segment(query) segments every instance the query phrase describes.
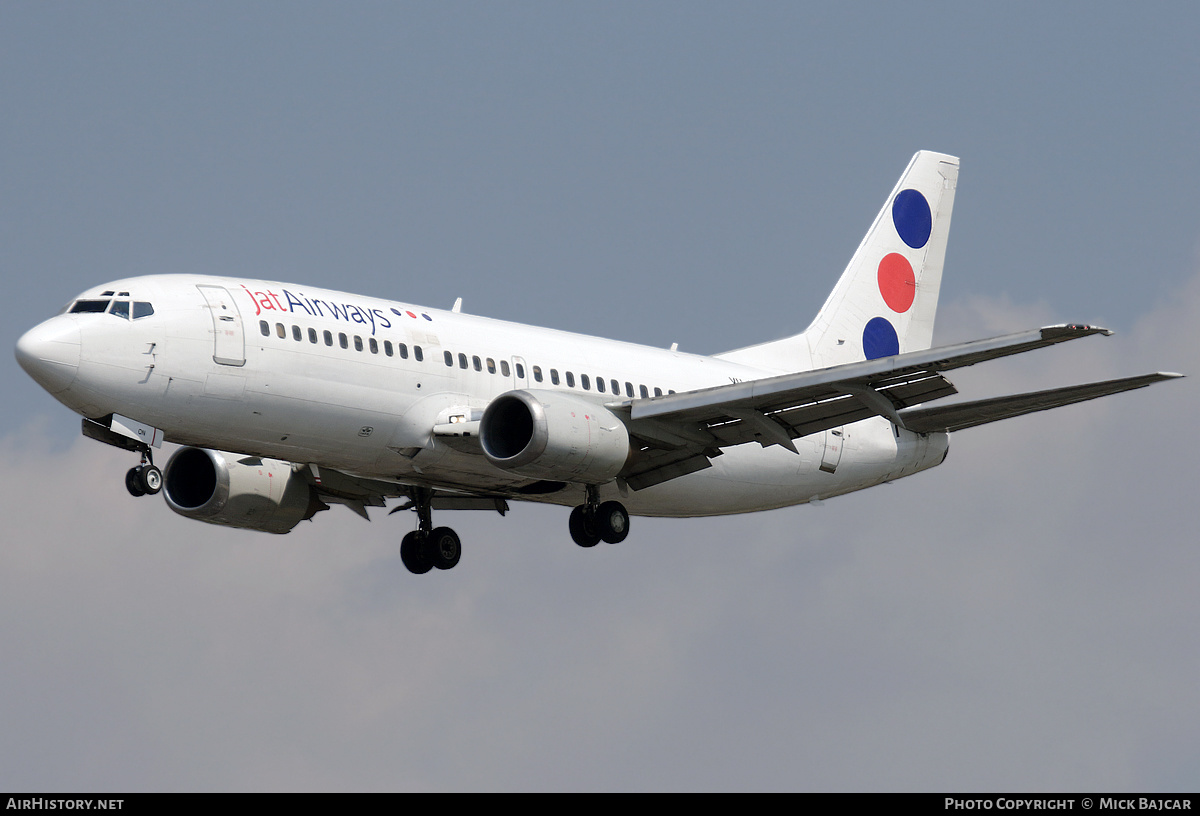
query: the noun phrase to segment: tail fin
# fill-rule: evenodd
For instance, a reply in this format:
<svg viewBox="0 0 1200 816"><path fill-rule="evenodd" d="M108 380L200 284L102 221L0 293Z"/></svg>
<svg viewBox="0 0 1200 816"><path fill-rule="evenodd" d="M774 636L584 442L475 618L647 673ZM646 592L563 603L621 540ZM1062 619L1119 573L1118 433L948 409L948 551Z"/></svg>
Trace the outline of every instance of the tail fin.
<svg viewBox="0 0 1200 816"><path fill-rule="evenodd" d="M723 358L774 369L793 371L808 367L819 368L930 348L959 165L958 158L922 150L913 157L816 318L803 334L719 355Z"/></svg>

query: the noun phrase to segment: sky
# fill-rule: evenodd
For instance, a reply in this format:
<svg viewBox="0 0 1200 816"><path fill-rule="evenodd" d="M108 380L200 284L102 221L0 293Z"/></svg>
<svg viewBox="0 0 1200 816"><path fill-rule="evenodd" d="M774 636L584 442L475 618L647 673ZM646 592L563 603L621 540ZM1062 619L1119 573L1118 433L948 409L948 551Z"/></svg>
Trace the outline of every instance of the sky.
<svg viewBox="0 0 1200 816"><path fill-rule="evenodd" d="M861 790L1194 791L1200 786L1200 616L1194 409L1200 377L1200 118L1195 4L1053 3L155 3L57 4L14 1L0 4L0 250L5 346L85 288L123 276L170 272L248 275L447 308L460 296L466 312L708 354L801 331L811 319L914 151L927 148L963 158L934 343L945 344L1061 322L1099 323L1117 332L954 373L950 379L971 398L1164 370L1190 378L953 435L947 463L923 474L817 505L711 520L636 519L624 544L581 550L569 541L566 508L515 505L511 514L443 513L465 542L455 571L413 577L397 556L410 522L376 511L370 524L339 507L281 538L200 524L124 491L132 455L79 437L79 421L4 356L0 486L0 789L45 791L314 790Z"/></svg>

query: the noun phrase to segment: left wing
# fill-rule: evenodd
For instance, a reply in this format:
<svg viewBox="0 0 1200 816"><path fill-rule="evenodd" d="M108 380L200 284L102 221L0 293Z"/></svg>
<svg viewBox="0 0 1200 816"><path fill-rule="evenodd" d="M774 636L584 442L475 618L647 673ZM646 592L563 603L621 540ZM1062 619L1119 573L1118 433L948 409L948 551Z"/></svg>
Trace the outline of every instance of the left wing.
<svg viewBox="0 0 1200 816"><path fill-rule="evenodd" d="M384 507L388 498L402 497L409 499L408 503L395 507L391 513L413 508L417 497L416 491L423 489L427 491L431 508L437 510L492 510L504 515L510 507L503 496L485 493L473 493L448 487L422 487L351 475L337 470L308 465L308 480L315 490L318 498L327 504L342 504L369 521L366 507Z"/></svg>
<svg viewBox="0 0 1200 816"><path fill-rule="evenodd" d="M908 429L920 433L956 431L1000 420L1093 399L1111 394L1142 388L1157 382L1183 377L1176 373L1159 372L1151 374L1029 393L935 407L910 409L901 412L901 418Z"/></svg>

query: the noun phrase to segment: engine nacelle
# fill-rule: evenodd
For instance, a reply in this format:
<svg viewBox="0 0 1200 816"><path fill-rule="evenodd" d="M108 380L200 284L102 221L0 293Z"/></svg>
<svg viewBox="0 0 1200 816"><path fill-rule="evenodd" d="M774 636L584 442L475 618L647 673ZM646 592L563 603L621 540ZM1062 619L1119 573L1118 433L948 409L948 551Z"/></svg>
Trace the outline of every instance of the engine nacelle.
<svg viewBox="0 0 1200 816"><path fill-rule="evenodd" d="M480 440L485 456L497 467L532 478L589 484L598 484L609 481L621 471L630 454L629 436L624 423L614 414L603 406L556 391L516 390L501 395L489 404L480 423Z"/></svg>
<svg viewBox="0 0 1200 816"><path fill-rule="evenodd" d="M171 509L186 517L210 523L278 534L287 533L303 520L326 508L308 482L293 464L279 460L252 457L187 446L175 452L165 466L163 494Z"/></svg>

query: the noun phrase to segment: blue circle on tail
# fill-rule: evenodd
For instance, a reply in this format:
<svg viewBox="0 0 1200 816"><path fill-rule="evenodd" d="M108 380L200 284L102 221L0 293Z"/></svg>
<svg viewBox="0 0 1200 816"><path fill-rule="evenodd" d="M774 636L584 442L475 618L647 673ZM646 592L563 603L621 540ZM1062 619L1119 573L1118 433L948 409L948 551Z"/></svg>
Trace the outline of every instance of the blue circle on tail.
<svg viewBox="0 0 1200 816"><path fill-rule="evenodd" d="M923 248L930 238L932 225L931 210L925 198L919 191L912 189L905 189L896 196L893 203L892 212L893 221L898 234L909 247L916 249Z"/></svg>
<svg viewBox="0 0 1200 816"><path fill-rule="evenodd" d="M899 344L896 330L888 320L882 317L875 317L866 324L862 335L864 353L867 359L875 359L899 354Z"/></svg>

